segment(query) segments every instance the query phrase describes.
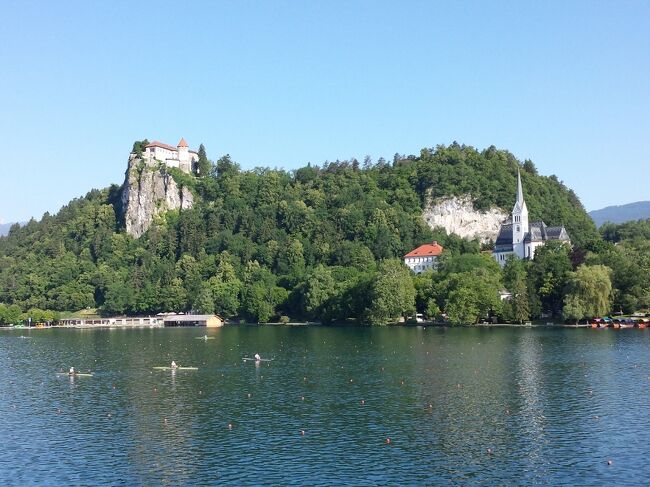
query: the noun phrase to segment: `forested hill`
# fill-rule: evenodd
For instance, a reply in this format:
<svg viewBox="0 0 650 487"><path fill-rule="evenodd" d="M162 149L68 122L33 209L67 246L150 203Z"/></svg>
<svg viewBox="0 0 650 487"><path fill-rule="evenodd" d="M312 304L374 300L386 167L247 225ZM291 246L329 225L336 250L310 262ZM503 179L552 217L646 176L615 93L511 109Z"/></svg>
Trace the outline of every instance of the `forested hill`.
<svg viewBox="0 0 650 487"><path fill-rule="evenodd" d="M203 178L169 170L177 181L196 195L193 209L169 212L137 240L126 234L121 223L120 187L93 191L71 202L53 216L47 214L0 239L0 303L15 304L24 311L30 308L73 310L96 307L106 313L156 313L162 311L200 310L264 321L281 314L308 319L322 313L338 317L362 317L372 296L362 293L381 260L399 257L416 246L436 237L451 252L479 253L478 242L466 242L428 229L420 214L429 198L471 194L478 209L495 205L510 212L514 200L517 168L521 170L531 220L542 219L549 225L565 224L575 246L584 248L600 238L575 194L554 176L540 176L531 161L519 162L511 153L491 147L482 151L456 144L421 150L420 156L395 156L394 161L336 161L317 166L308 165L292 172L262 168L244 172L227 156L218 160ZM337 299L317 298L313 282L324 282Z"/></svg>

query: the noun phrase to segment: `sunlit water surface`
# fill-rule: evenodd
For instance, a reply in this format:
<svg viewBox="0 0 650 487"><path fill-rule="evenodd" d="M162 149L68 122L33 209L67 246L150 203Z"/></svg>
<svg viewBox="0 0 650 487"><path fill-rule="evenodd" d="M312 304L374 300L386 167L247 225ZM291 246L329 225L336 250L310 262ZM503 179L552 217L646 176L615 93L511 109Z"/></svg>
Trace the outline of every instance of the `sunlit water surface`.
<svg viewBox="0 0 650 487"><path fill-rule="evenodd" d="M650 330L532 329L503 329L256 327L241 326L217 329L64 330L0 331L0 485L369 485L642 485L650 481L647 451L650 441ZM159 371L151 368L173 361L199 367L198 371ZM95 376L72 378L55 373L72 365ZM259 365L241 360L257 352L273 361ZM205 332L215 339L198 340Z"/></svg>

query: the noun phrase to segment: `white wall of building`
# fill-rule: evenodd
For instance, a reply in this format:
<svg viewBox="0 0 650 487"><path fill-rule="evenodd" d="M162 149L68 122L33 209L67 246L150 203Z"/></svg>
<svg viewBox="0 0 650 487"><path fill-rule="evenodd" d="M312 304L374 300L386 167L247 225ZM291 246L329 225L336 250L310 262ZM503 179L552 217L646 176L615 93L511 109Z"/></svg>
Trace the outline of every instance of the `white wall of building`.
<svg viewBox="0 0 650 487"><path fill-rule="evenodd" d="M414 273L418 274L426 271L427 270L435 268L437 257L435 256L424 256L420 257L405 257L404 260L405 265L411 269Z"/></svg>
<svg viewBox="0 0 650 487"><path fill-rule="evenodd" d="M144 161L151 164L155 161L159 161L170 167L175 167L189 173L192 171L193 163L194 162L198 161L198 154L189 151L188 147L180 147L179 150L171 150L157 146L146 148L143 154Z"/></svg>

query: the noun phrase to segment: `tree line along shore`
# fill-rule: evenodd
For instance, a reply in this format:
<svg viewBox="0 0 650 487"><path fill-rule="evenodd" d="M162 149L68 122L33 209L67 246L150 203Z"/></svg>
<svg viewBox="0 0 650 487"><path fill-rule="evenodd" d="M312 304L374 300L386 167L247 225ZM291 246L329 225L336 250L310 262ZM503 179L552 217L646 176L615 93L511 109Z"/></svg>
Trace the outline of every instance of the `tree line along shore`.
<svg viewBox="0 0 650 487"><path fill-rule="evenodd" d="M125 233L120 187L114 185L71 201L57 213L12 228L8 236L0 238L0 324L54 321L65 311L97 308L102 315L152 315L168 311L218 314L228 319L256 322L316 321L328 323L390 324L417 313L453 324L469 324L489 320L517 323L537 320L576 322L601 315L647 311L650 307L650 220L596 228L574 193L555 176L541 176L531 161L518 161L511 153L491 147L481 151L456 143L422 150L419 155L395 155L392 161L348 160L306 166L293 171L263 168L244 171L226 155L212 164L202 150L201 170L196 176L169 169L176 182L196 195L193 208L166 212L138 239ZM525 183L531 218L565 226L572 238L572 247L551 241L536 251L533 261L510 259L502 269L490 255L491 246L428 227L421 216L425 207L438 197L471 195L476 209L510 206L518 169ZM416 275L403 265L402 256L417 245L436 239L445 249L435 270ZM500 299L506 290L510 299Z"/></svg>

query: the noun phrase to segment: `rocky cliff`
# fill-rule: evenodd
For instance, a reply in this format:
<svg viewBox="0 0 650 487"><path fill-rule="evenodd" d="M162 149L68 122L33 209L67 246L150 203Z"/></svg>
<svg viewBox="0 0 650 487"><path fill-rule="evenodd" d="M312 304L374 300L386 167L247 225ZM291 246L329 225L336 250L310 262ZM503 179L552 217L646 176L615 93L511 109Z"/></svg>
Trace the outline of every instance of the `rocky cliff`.
<svg viewBox="0 0 650 487"><path fill-rule="evenodd" d="M131 156L122 189L122 206L125 225L127 233L137 238L146 232L156 216L170 210L191 208L194 202L193 195L188 188L179 186L168 172L164 166L159 167L147 166L141 159Z"/></svg>
<svg viewBox="0 0 650 487"><path fill-rule="evenodd" d="M437 227L445 229L449 234L454 233L464 238L478 238L483 242L495 240L501 224L509 218L509 214L498 208L492 208L487 211L478 211L474 209L471 197L466 196L440 199L429 203L423 213L423 218L432 229Z"/></svg>

